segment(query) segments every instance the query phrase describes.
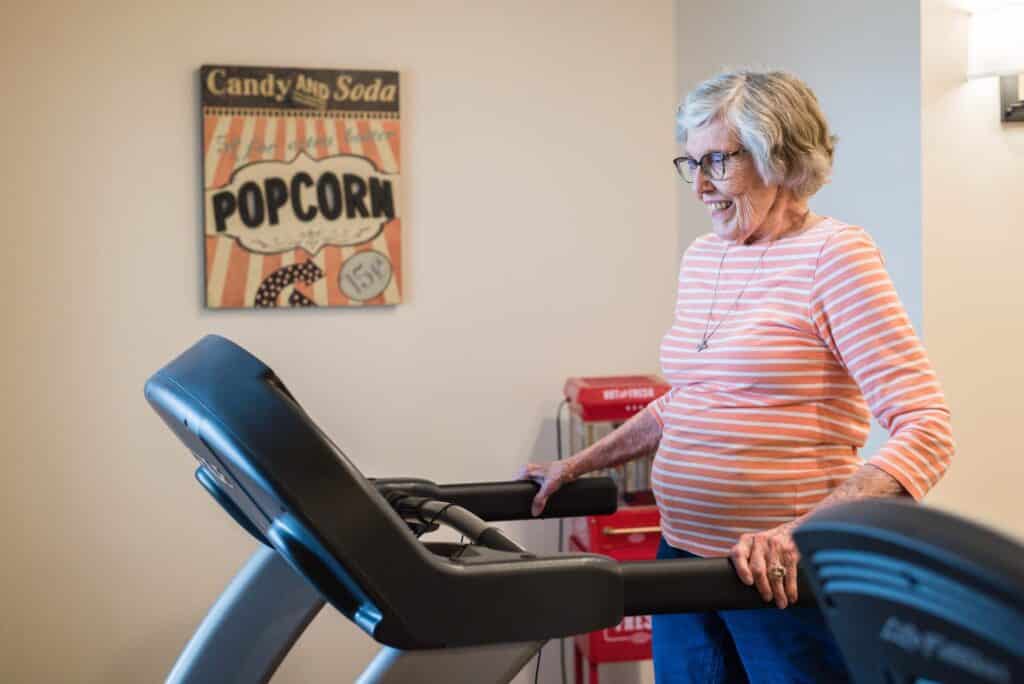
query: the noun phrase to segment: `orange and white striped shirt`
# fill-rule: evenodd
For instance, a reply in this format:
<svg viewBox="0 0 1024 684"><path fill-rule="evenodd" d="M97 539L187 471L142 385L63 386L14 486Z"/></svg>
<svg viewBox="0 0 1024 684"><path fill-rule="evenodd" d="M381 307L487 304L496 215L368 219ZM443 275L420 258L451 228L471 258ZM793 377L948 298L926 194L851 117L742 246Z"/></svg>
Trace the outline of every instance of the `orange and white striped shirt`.
<svg viewBox="0 0 1024 684"><path fill-rule="evenodd" d="M670 545L703 556L726 555L741 534L769 529L806 513L865 463L858 454L869 433L869 409L891 436L881 449L867 460L899 481L918 500L944 475L954 449L949 414L941 388L870 236L862 229L827 218L802 233L767 244L737 245L711 234L698 238L683 256L674 323L660 345L662 372L673 388L648 408L664 427L653 467L652 486L660 511L663 534ZM696 350L707 334L708 347Z"/></svg>

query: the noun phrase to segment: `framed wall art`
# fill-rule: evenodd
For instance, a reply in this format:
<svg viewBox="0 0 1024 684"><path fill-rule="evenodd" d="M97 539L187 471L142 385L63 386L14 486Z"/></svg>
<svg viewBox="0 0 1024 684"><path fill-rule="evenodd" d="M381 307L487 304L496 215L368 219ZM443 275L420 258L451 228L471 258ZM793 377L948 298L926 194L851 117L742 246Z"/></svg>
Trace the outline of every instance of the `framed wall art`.
<svg viewBox="0 0 1024 684"><path fill-rule="evenodd" d="M395 305L402 301L401 220L399 208L400 148L399 72L206 65L200 69L203 160L205 284L205 302L208 309Z"/></svg>

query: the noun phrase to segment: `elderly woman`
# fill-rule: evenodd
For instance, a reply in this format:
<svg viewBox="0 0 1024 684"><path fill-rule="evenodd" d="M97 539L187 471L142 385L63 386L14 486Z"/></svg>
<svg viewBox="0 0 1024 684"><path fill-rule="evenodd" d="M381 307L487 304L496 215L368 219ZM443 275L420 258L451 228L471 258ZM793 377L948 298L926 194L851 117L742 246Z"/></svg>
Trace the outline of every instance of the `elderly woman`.
<svg viewBox="0 0 1024 684"><path fill-rule="evenodd" d="M541 482L533 512L540 513L550 495L563 484L596 469L614 466L657 449L651 478L663 526L658 558L728 556L743 581L781 609L797 600L797 560L792 530L822 506L866 497L909 496L919 500L944 474L953 451L949 414L939 384L871 238L863 229L811 211L807 200L829 179L835 142L812 90L789 73L726 72L699 85L687 96L676 120L683 153L673 161L680 175L708 211L712 232L696 239L682 258L674 323L661 342L661 366L673 389L600 442L561 462L527 465L520 475ZM838 682L847 680L841 657L816 607L788 609L657 616L653 620L655 673L658 682ZM864 461L857 453L869 434L869 410L889 433L888 442Z"/></svg>

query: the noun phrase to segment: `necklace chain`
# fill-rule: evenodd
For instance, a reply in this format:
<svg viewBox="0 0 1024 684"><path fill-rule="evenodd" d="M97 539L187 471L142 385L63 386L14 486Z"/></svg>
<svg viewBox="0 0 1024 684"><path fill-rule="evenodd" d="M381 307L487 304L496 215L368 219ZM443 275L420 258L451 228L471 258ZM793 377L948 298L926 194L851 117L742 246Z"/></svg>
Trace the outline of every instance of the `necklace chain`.
<svg viewBox="0 0 1024 684"><path fill-rule="evenodd" d="M727 244L719 264L713 294L705 327L700 343L696 346L696 351L701 352L708 348L710 340L724 322L735 309L747 288L760 269L766 253L771 246L771 241L762 252L756 266L737 296L732 305L709 332L714 311L723 265L731 245Z"/></svg>
<svg viewBox="0 0 1024 684"><path fill-rule="evenodd" d="M727 254L732 243L727 243L718 267L712 299L702 338L695 348L698 353L708 348L710 339L714 336L722 324L732 313L738 305L747 288L761 268L765 255L775 241L769 241L768 245L763 250L754 269L734 301L732 305L711 329L711 324L719 287L721 274ZM810 213L809 208L797 224L802 227Z"/></svg>

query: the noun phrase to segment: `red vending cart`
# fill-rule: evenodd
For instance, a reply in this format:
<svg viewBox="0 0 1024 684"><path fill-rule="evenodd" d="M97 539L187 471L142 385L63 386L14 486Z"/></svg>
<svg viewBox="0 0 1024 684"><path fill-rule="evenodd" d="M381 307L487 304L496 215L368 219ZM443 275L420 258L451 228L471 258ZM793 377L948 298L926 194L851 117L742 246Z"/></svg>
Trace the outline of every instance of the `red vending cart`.
<svg viewBox="0 0 1024 684"><path fill-rule="evenodd" d="M574 518L570 529L569 550L607 555L619 560L649 560L655 557L660 535L659 517L650 489L650 471L653 454L649 454L618 467L592 473L592 475L612 477L619 485L620 507L613 515ZM668 390L670 386L657 376L571 377L565 384L564 393L570 407L569 430L570 452L576 453L609 433ZM651 621L649 616L627 616L618 626L574 637L575 684L583 684L585 670L588 684L599 684L598 666L602 663L644 660L651 658Z"/></svg>

